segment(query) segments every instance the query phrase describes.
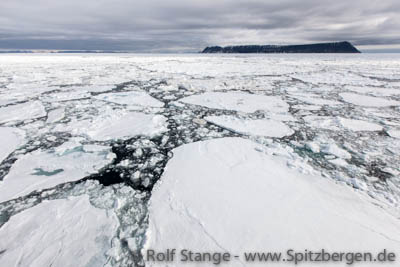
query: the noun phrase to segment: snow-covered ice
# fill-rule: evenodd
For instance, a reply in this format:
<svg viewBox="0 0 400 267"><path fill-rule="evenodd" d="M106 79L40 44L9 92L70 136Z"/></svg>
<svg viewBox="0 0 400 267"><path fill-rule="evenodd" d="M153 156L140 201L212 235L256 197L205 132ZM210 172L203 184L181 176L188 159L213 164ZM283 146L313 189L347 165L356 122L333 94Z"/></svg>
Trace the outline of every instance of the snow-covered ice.
<svg viewBox="0 0 400 267"><path fill-rule="evenodd" d="M46 112L44 108L44 107L40 101L32 101L34 102L30 102L19 104L13 105L1 108L0 109L0 123L3 123L17 121L22 121L30 119L34 119L46 116Z"/></svg>
<svg viewBox="0 0 400 267"><path fill-rule="evenodd" d="M24 132L16 128L8 127L0 127L0 163L11 153L21 145L24 139Z"/></svg>
<svg viewBox="0 0 400 267"><path fill-rule="evenodd" d="M377 124L365 121L359 120L350 119L339 117L316 116L312 115L304 117L304 119L310 126L314 127L318 127L326 129L335 130L340 131L338 130L347 129L353 131L380 131L384 128Z"/></svg>
<svg viewBox="0 0 400 267"><path fill-rule="evenodd" d="M78 180L92 173L94 173L112 161L115 155L111 152L109 147L96 145L82 145L72 142L64 144L53 151L44 151L40 150L24 155L14 163L10 171L3 181L0 181L0 202L23 196L37 190L41 190L53 187L59 184Z"/></svg>
<svg viewBox="0 0 400 267"><path fill-rule="evenodd" d="M351 93L341 93L340 95L343 99L345 101L352 104L361 106L378 107L396 106L400 106L400 101L397 101L383 98L364 95Z"/></svg>
<svg viewBox="0 0 400 267"><path fill-rule="evenodd" d="M229 110L233 110L250 113L258 110L274 112L275 113L283 112L287 112L289 107L287 103L278 97L261 95L244 93L225 93L214 92L210 93L205 93L203 94L190 96L179 100L184 103L205 106L209 108Z"/></svg>
<svg viewBox="0 0 400 267"><path fill-rule="evenodd" d="M109 93L101 94L95 97L97 99L102 100L107 102L111 102L124 105L131 106L136 107L134 106L145 107L163 107L164 103L159 101L156 99L150 96L146 93L141 91L127 91L129 92Z"/></svg>
<svg viewBox="0 0 400 267"><path fill-rule="evenodd" d="M114 139L120 139L132 137L136 135L145 135L152 136L160 134L167 130L166 118L164 116L160 115L145 114L137 112L124 112L120 113L116 112L103 117L97 117L89 120L75 121L70 122L66 127L60 126L56 128L57 131L61 130L65 131L69 131L75 134L86 135L92 139L102 141Z"/></svg>
<svg viewBox="0 0 400 267"><path fill-rule="evenodd" d="M379 252L383 247L393 251L399 248L400 234L400 221L369 202L366 196L360 194L345 186L336 184L319 176L305 175L288 168L285 162L276 157L267 155L263 151L263 147L248 140L237 138L225 138L194 143L174 149L174 156L170 161L162 178L153 191L149 212L149 228L147 234L148 239L144 250L151 249L162 251L168 248L185 249L200 251L227 251L239 256L243 251L283 251L289 247L295 249L316 249L327 248L338 251L370 251ZM244 266L247 265L235 259L229 266ZM178 261L167 266L181 266ZM148 266L158 266L148 261Z"/></svg>
<svg viewBox="0 0 400 267"><path fill-rule="evenodd" d="M208 121L230 130L243 134L263 136L274 137L281 137L293 134L295 132L282 122L268 119L250 120L242 119L232 116L211 116L204 118Z"/></svg>
<svg viewBox="0 0 400 267"><path fill-rule="evenodd" d="M108 260L106 253L111 247L111 241L119 224L115 214L96 208L90 204L88 196L80 196L67 199L52 200L44 202L30 209L24 211L12 217L0 230L0 266L29 266L33 267L54 266L104 266Z"/></svg>

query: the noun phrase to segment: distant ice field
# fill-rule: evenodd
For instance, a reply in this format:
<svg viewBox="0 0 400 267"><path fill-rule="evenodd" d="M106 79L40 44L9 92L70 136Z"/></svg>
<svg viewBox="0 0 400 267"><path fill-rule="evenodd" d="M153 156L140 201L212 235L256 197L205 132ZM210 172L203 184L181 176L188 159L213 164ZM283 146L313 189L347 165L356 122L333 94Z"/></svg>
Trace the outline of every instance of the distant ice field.
<svg viewBox="0 0 400 267"><path fill-rule="evenodd" d="M154 266L143 258L147 249L187 248L205 251L221 250L236 253L260 249L279 250L290 248L327 248L357 251L389 249L400 250L400 54L268 54L262 55L226 54L222 55L202 54L1 54L0 59L0 266L75 266L80 263L90 266ZM246 266L242 261L236 261L228 266ZM169 266L184 266L172 262Z"/></svg>

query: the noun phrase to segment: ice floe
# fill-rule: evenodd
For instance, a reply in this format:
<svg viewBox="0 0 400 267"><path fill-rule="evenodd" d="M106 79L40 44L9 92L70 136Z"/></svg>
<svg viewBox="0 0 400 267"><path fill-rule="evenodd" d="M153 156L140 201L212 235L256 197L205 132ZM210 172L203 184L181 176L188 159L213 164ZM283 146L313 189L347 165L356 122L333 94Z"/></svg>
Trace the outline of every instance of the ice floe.
<svg viewBox="0 0 400 267"><path fill-rule="evenodd" d="M24 132L16 128L8 127L0 127L0 163L11 153L16 149L23 143L24 137Z"/></svg>
<svg viewBox="0 0 400 267"><path fill-rule="evenodd" d="M274 113L287 112L289 107L287 103L278 97L253 94L241 93L228 93L211 92L202 94L190 96L179 100L184 103L205 106L209 108L217 109L232 110L243 112L251 113L257 111L257 110L273 112Z"/></svg>
<svg viewBox="0 0 400 267"><path fill-rule="evenodd" d="M112 161L115 156L111 151L110 147L95 145L81 145L72 141L66 143L50 151L39 150L24 155L14 163L10 171L0 183L0 202L23 196L35 191L53 187L62 183L78 180L88 175L97 171Z"/></svg>
<svg viewBox="0 0 400 267"><path fill-rule="evenodd" d="M167 125L166 118L161 115L145 114L137 112L119 112L111 112L103 116L99 116L92 119L78 120L71 121L66 125L59 125L53 130L58 131L67 131L76 134L87 136L94 140L98 140L102 141L114 139L122 139L132 137L136 135L141 135L154 136L167 131Z"/></svg>
<svg viewBox="0 0 400 267"><path fill-rule="evenodd" d="M267 119L253 119L255 120L247 119L242 119L232 116L209 116L204 119L222 127L233 131L239 133L243 134L263 136L274 137L282 137L293 134L295 132L285 124L279 121Z"/></svg>
<svg viewBox="0 0 400 267"><path fill-rule="evenodd" d="M341 93L340 95L343 99L345 101L352 104L361 106L378 107L396 106L400 106L400 102L398 101L382 98L376 97L357 94L351 93Z"/></svg>
<svg viewBox="0 0 400 267"><path fill-rule="evenodd" d="M380 131L384 128L377 124L365 121L338 117L316 116L313 115L309 116L305 116L304 119L311 127L321 128L326 129L339 131L340 130L345 129L353 131Z"/></svg>
<svg viewBox="0 0 400 267"><path fill-rule="evenodd" d="M158 108L164 106L164 103L150 96L146 93L142 91L126 91L128 92L109 93L101 94L99 95L94 97L94 98L108 102L116 103L118 104L131 106L146 107L154 107Z"/></svg>
<svg viewBox="0 0 400 267"><path fill-rule="evenodd" d="M400 234L400 221L380 208L370 203L367 197L349 188L318 176L304 175L290 168L277 157L266 155L260 146L248 140L237 138L225 138L216 140L204 141L182 146L174 150L174 157L170 160L160 183L154 188L149 209L149 228L147 232L147 242L142 253L150 249L163 252L166 248L186 249L197 251L227 251L235 255L242 255L243 251L284 251L289 247L296 250L329 248L334 251L363 251L380 252L383 247L392 251L399 248ZM246 266L242 259L234 259L228 266ZM180 266L179 262L168 263L168 266ZM149 261L147 266L157 266Z"/></svg>
<svg viewBox="0 0 400 267"><path fill-rule="evenodd" d="M0 109L0 123L3 123L17 121L22 121L32 119L34 119L46 116L46 112L44 108L44 107L40 101L32 101L34 102L30 102L19 104L13 105L1 108Z"/></svg>
<svg viewBox="0 0 400 267"><path fill-rule="evenodd" d="M0 228L0 266L29 266L33 267L54 266L104 266L109 260L106 254L111 247L111 242L119 224L116 214L92 206L89 201L89 197L84 195L67 199L52 200L43 202L10 218L8 222Z"/></svg>

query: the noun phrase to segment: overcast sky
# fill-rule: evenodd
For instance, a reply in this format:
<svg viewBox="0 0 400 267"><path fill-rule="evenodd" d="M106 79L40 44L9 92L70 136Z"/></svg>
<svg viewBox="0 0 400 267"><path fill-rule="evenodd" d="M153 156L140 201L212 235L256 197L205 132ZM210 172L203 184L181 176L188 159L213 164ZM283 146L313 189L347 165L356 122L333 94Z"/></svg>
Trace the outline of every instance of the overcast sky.
<svg viewBox="0 0 400 267"><path fill-rule="evenodd" d="M142 1L136 0L0 0L0 49L6 49L117 50L126 50L138 52L196 52L208 45L267 44L291 44L348 40L361 49L400 49L400 0L278 0L146 0Z"/></svg>

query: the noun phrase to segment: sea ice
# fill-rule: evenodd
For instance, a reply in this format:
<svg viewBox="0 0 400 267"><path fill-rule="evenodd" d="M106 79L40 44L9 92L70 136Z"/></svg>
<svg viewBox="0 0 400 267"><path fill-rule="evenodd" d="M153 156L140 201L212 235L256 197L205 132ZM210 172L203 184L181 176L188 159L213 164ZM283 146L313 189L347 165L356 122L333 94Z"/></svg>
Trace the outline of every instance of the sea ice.
<svg viewBox="0 0 400 267"><path fill-rule="evenodd" d="M368 197L355 191L348 187L318 176L301 174L295 169L290 169L285 162L276 157L265 154L262 147L248 140L237 138L223 138L184 145L173 150L174 156L168 163L162 178L153 190L149 208L149 228L147 232L147 242L142 251L145 255L147 249L162 251L168 248L185 249L196 251L227 251L235 255L241 255L246 251L284 251L289 248L301 251L327 248L331 251L368 251L376 253L385 248L393 252L399 248L400 234L400 222L381 208L372 204ZM242 259L233 259L228 266L246 266ZM179 261L167 265L180 267ZM158 266L149 261L147 266Z"/></svg>
<svg viewBox="0 0 400 267"><path fill-rule="evenodd" d="M268 119L257 119L253 120L249 119L242 119L232 116L209 116L204 119L222 127L233 131L238 133L252 135L274 137L282 137L293 134L295 132L285 124L279 121L272 120Z"/></svg>
<svg viewBox="0 0 400 267"><path fill-rule="evenodd" d="M62 183L78 180L92 173L96 172L103 167L111 162L115 156L111 151L110 147L95 145L82 145L71 142L67 142L53 151L35 151L24 155L13 164L9 172L0 183L0 202L6 201L12 199L26 195L34 191L53 187Z"/></svg>
<svg viewBox="0 0 400 267"><path fill-rule="evenodd" d="M59 108L52 110L48 112L48 117L46 122L49 123L53 123L58 121L64 118L65 114L65 109L63 108Z"/></svg>
<svg viewBox="0 0 400 267"><path fill-rule="evenodd" d="M121 112L113 111L101 116L97 116L92 119L78 120L74 120L64 126L59 125L53 130L58 131L68 131L74 134L86 135L87 136L94 140L105 141L115 139L122 139L139 135L155 136L164 132L167 131L167 125L166 118L161 115L146 114L137 112Z"/></svg>
<svg viewBox="0 0 400 267"><path fill-rule="evenodd" d="M343 99L345 101L352 104L362 106L377 107L396 106L400 106L400 102L399 101L391 100L383 98L376 97L357 94L351 93L343 93L339 94Z"/></svg>
<svg viewBox="0 0 400 267"><path fill-rule="evenodd" d="M250 113L254 112L258 110L267 111L275 113L283 113L288 111L289 105L284 101L278 97L244 93L234 93L236 92L228 93L213 92L203 93L204 94L190 96L179 100L184 103L204 106L215 109L232 110L243 112Z"/></svg>
<svg viewBox="0 0 400 267"><path fill-rule="evenodd" d="M311 115L309 116L305 116L304 119L311 127L326 129L339 131L343 129L343 128L348 130L355 131L380 131L384 128L377 124L368 122L366 121L350 119L340 117L336 117L320 116Z"/></svg>
<svg viewBox="0 0 400 267"><path fill-rule="evenodd" d="M29 266L33 267L54 266L104 266L108 260L106 253L111 247L111 242L119 224L115 214L92 206L87 195L65 199L46 201L11 217L9 221L0 228L0 265L9 267L16 266Z"/></svg>
<svg viewBox="0 0 400 267"><path fill-rule="evenodd" d="M44 107L40 101L32 101L34 102L30 102L19 104L13 105L1 108L0 109L0 123L3 123L15 121L22 121L30 119L34 119L46 116L46 112L44 108Z"/></svg>
<svg viewBox="0 0 400 267"><path fill-rule="evenodd" d="M131 106L148 107L154 107L158 108L164 106L164 103L152 97L145 92L141 91L130 91L126 92L110 93L101 94L99 95L94 97L94 98L108 102L116 103L118 104Z"/></svg>
<svg viewBox="0 0 400 267"><path fill-rule="evenodd" d="M11 153L17 148L21 145L24 139L24 133L23 131L16 128L8 127L0 127L0 163Z"/></svg>

